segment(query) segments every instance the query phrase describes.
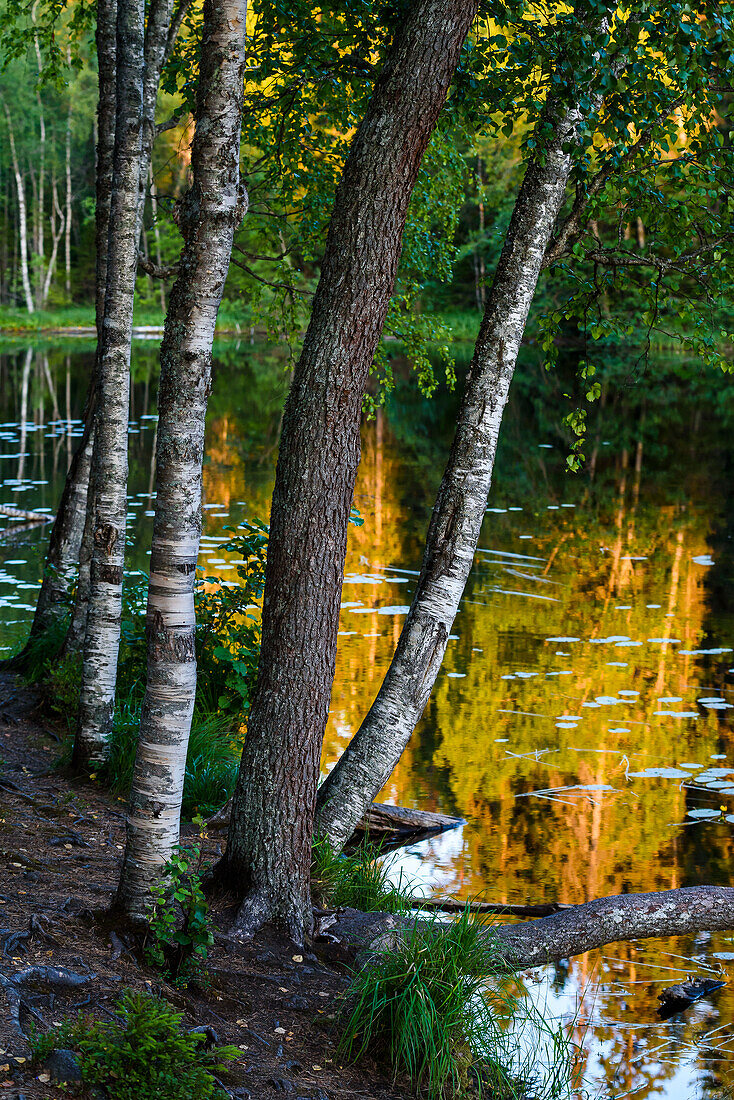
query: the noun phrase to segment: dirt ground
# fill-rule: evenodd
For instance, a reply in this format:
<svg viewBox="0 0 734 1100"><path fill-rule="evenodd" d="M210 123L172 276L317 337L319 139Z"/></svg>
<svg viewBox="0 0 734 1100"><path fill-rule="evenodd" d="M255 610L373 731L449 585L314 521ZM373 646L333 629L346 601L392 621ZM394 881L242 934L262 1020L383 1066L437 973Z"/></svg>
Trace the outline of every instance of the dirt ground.
<svg viewBox="0 0 734 1100"><path fill-rule="evenodd" d="M192 986L180 990L169 984L130 947L122 930L105 918L117 884L125 837L124 803L92 783L72 779L57 767L59 736L40 713L38 701L20 681L0 673L0 850L5 874L0 890L0 1003L0 1100L51 1100L69 1095L68 1090L38 1079L44 1070L29 1064L29 1048L13 1024L12 1002L21 991L20 1021L26 1032L32 1020L39 1031L80 1010L108 1020L122 990L148 991L166 998L183 1014L186 1026L211 1026L220 1042L239 1046L242 1055L221 1079L236 1100L289 1096L294 1100L404 1100L410 1094L391 1082L370 1062L344 1066L335 1053L337 1000L347 985L347 967L303 950L267 931L247 945L234 945L224 934L218 935L208 958L209 987ZM8 986L7 979L32 966L66 968L88 979L72 990L59 989L45 981ZM214 927L225 931L231 912L224 901L213 906ZM223 838L214 835L205 842L207 858L216 859Z"/></svg>

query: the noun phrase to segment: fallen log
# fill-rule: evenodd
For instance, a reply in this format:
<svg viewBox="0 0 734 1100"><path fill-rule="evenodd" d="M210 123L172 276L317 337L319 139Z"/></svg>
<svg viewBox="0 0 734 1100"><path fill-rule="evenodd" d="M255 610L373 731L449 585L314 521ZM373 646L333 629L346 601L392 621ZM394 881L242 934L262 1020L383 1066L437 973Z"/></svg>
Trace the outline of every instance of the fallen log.
<svg viewBox="0 0 734 1100"><path fill-rule="evenodd" d="M466 823L464 819L443 814L383 804L372 803L345 847L346 851L353 850L366 840L379 845L381 852L388 852L405 845L458 827ZM223 829L229 826L231 804L227 803L224 807L211 817L207 823L208 828Z"/></svg>
<svg viewBox="0 0 734 1100"><path fill-rule="evenodd" d="M54 517L50 514L30 511L20 509L7 505L0 504L0 516L4 516L13 519L19 520L28 523L46 523L53 522Z"/></svg>
<svg viewBox="0 0 734 1100"><path fill-rule="evenodd" d="M371 803L345 847L347 851L352 850L365 841L377 844L383 852L391 851L397 848L453 829L465 824L465 819L454 817L448 815L385 804Z"/></svg>
<svg viewBox="0 0 734 1100"><path fill-rule="evenodd" d="M570 906L549 916L518 923L487 926L487 933L496 945L496 964L499 969L518 971L555 962L616 942L691 934L734 929L734 888L705 885L658 892L616 895ZM359 913L353 909L336 914L336 920L329 928L330 936L354 957L362 958L374 951L398 946L415 921L399 915ZM442 929L438 924L436 934L440 936Z"/></svg>

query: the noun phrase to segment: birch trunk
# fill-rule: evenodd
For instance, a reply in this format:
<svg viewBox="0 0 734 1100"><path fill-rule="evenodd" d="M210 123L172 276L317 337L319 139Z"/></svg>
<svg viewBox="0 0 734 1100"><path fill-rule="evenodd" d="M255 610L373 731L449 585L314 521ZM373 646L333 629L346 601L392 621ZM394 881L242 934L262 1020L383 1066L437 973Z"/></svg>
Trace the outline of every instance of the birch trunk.
<svg viewBox="0 0 734 1100"><path fill-rule="evenodd" d="M135 277L137 266L138 219L142 131L144 56L144 0L118 0L116 32L116 113L113 167L114 188L111 196L109 246L107 257L107 282L99 364L91 477L93 488L93 541L82 681L74 760L77 765L98 764L106 758L112 719L120 632L121 596L125 544L129 375Z"/></svg>
<svg viewBox="0 0 734 1100"><path fill-rule="evenodd" d="M83 646L88 602L93 508L90 512L86 555L82 554L87 512L94 433L95 384L100 353L105 294L115 128L116 78L116 0L98 0L97 9L96 42L99 65L99 88L97 117L95 230L96 234L96 267L95 316L98 338L97 357L85 404L84 432L70 465L50 536L42 583L30 632L29 640L45 632L66 610L75 580L77 588L69 631L63 647L63 653L80 652ZM71 211L70 141L70 117L67 121L66 202L67 278L69 269L69 227ZM15 665L22 666L24 654L20 653L14 661Z"/></svg>
<svg viewBox="0 0 734 1100"><path fill-rule="evenodd" d="M45 215L45 177L46 131L44 110L39 88L36 87L36 99L39 115L39 146L38 150L39 178L36 219L37 231L37 254L35 279L36 289L36 301L38 309L44 309L46 301L45 278L45 248L44 237ZM39 80L42 73L42 58L37 34L34 31L34 42ZM35 27L38 5L38 0L36 0L31 11L31 18Z"/></svg>
<svg viewBox="0 0 734 1100"><path fill-rule="evenodd" d="M440 667L456 612L471 568L487 504L500 425L520 345L546 248L563 201L572 163L568 147L575 135L579 112L572 108L559 117L544 152L530 162L517 200L486 307L468 377L453 444L430 522L420 579L390 667L363 724L319 790L316 831L339 850L392 773L426 705Z"/></svg>
<svg viewBox="0 0 734 1100"><path fill-rule="evenodd" d="M69 101L67 111L67 118L65 134L65 181L66 185L65 196L65 290L67 302L71 303L71 239L72 217L72 187L71 164L71 132L72 110L71 91L69 91ZM71 68L71 48L67 45L67 66Z"/></svg>
<svg viewBox="0 0 734 1100"><path fill-rule="evenodd" d="M179 225L184 238L178 277L171 293L162 346L157 445L157 497L151 555L147 618L147 679L127 825L127 844L117 902L131 918L143 918L150 893L178 841L185 766L196 685L194 585L201 530L202 470L207 399L210 389L212 351L216 320L229 267L234 233L243 211L239 188L239 159L248 0L205 0L195 131L192 148L193 185L181 203Z"/></svg>
<svg viewBox="0 0 734 1100"><path fill-rule="evenodd" d="M3 100L3 106L8 128L12 167L15 180L18 206L18 221L19 255L22 282L27 312L32 315L35 310L29 274L27 228L27 212L24 181L20 169L16 148L12 118L7 105Z"/></svg>
<svg viewBox="0 0 734 1100"><path fill-rule="evenodd" d="M394 285L408 203L424 153L444 101L477 6L475 0L422 0L411 5L394 41L364 117L354 137L336 198L311 319L285 410L272 508L259 671L233 805L227 850L219 869L220 879L245 899L237 919L240 931L247 935L267 920L278 920L298 942L311 925L309 874L314 805L320 754L333 676L348 521L360 451L361 400Z"/></svg>

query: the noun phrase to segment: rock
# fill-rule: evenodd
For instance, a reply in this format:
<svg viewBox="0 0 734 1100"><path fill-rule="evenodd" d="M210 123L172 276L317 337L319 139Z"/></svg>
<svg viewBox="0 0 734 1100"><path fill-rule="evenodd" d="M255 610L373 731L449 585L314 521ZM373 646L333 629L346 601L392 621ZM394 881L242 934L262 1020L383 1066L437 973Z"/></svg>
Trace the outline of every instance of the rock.
<svg viewBox="0 0 734 1100"><path fill-rule="evenodd" d="M299 995L295 995L286 1002L288 1007L297 1011L307 1011L312 1008L310 1001L304 997Z"/></svg>
<svg viewBox="0 0 734 1100"><path fill-rule="evenodd" d="M70 1050L61 1048L53 1051L45 1061L44 1066L49 1073L53 1081L60 1082L70 1082L81 1081L82 1077L81 1067L76 1055Z"/></svg>

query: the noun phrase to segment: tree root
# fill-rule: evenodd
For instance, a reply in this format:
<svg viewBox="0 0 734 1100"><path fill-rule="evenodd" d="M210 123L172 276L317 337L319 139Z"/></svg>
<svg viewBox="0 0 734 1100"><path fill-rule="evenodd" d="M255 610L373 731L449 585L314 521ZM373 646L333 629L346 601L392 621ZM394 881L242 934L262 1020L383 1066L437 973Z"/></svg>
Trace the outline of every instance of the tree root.
<svg viewBox="0 0 734 1100"><path fill-rule="evenodd" d="M7 929L0 929L0 939L2 943L2 954L7 957L17 952L27 953L29 942L36 937L48 943L58 946L58 942L44 927L38 917L34 914L30 918L27 930L14 932Z"/></svg>
<svg viewBox="0 0 734 1100"><path fill-rule="evenodd" d="M45 1026L45 1022L28 1001L23 991L25 986L37 983L57 989L74 989L94 979L96 974L83 975L64 968L51 966L32 966L11 975L0 973L0 986L5 993L11 1023L14 1029L24 1041L27 1037L20 1022L21 1009L25 1009Z"/></svg>

